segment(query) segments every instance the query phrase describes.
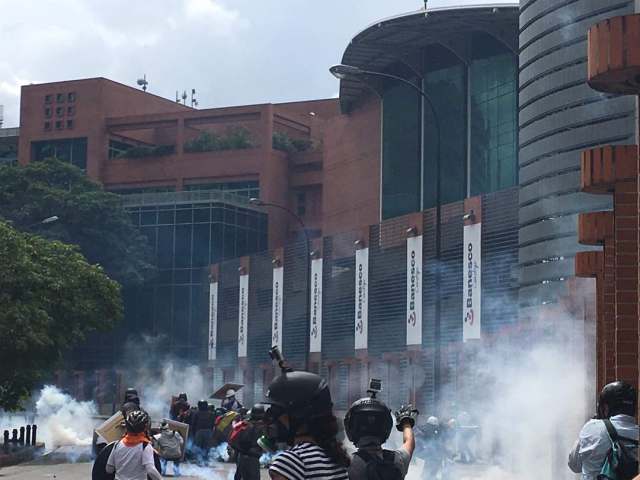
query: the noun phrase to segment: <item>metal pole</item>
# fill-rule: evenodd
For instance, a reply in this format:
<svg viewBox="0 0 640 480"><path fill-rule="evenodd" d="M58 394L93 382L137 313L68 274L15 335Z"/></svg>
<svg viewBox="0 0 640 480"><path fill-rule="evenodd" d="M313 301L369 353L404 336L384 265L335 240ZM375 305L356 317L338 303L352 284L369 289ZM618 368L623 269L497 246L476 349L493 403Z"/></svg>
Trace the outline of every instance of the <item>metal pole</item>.
<svg viewBox="0 0 640 480"><path fill-rule="evenodd" d="M306 288L306 299L305 316L307 319L307 327L305 335L305 355L304 357L305 369L309 369L309 341L310 329L311 287L311 271L310 267L311 245L309 235L303 220L296 214L287 207L273 203L260 201L255 205L260 206L267 206L277 208L283 210L297 221L302 229L305 237L305 251L306 255L305 262L306 269L305 271L307 283Z"/></svg>
<svg viewBox="0 0 640 480"><path fill-rule="evenodd" d="M434 326L435 346L434 371L434 402L438 407L440 393L441 369L441 279L441 182L440 174L441 168L441 128L440 121L434 103L428 94L419 87L407 79L391 74L386 73L360 69L356 67L349 67L353 69L348 73L358 76L368 75L391 79L408 85L421 95L428 104L433 115L437 141L436 154L436 235L435 243L436 255L435 275L436 289Z"/></svg>

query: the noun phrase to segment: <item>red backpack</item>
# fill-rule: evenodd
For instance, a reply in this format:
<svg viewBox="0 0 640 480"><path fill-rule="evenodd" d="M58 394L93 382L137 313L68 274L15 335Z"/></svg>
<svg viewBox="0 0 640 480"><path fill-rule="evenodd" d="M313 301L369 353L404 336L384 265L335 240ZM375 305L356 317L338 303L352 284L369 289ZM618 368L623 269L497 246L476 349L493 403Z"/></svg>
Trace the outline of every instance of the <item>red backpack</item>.
<svg viewBox="0 0 640 480"><path fill-rule="evenodd" d="M245 420L241 420L233 424L232 430L229 436L229 440L228 442L231 447L239 451L241 446L240 444L242 439L242 433L249 427L249 423Z"/></svg>

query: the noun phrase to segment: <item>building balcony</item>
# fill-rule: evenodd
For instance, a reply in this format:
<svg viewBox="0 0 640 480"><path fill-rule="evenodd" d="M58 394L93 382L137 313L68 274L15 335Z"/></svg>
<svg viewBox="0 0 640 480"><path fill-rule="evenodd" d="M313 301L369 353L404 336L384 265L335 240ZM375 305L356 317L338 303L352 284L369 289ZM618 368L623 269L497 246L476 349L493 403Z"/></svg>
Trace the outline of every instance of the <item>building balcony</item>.
<svg viewBox="0 0 640 480"><path fill-rule="evenodd" d="M635 14L608 19L597 24L590 28L588 36L588 83L593 89L603 92L621 94L640 94L640 14Z"/></svg>
<svg viewBox="0 0 640 480"><path fill-rule="evenodd" d="M638 153L638 145L617 145L613 146L609 145L595 148L582 152L581 165L582 170L581 185L582 191L589 193L600 194L604 194L612 192L617 182L634 180L635 176Z"/></svg>

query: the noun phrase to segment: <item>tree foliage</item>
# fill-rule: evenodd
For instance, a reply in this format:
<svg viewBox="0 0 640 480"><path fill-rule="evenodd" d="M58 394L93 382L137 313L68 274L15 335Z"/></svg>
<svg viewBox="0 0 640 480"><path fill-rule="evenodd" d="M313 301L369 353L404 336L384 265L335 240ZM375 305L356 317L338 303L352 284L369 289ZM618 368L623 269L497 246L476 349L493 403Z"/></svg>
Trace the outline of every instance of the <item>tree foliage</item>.
<svg viewBox="0 0 640 480"><path fill-rule="evenodd" d="M0 222L0 408L7 410L19 408L21 402L45 375L53 369L66 351L92 331L109 329L124 315L119 284L108 278L101 267L89 264L75 247L17 231L5 222Z"/></svg>
<svg viewBox="0 0 640 480"><path fill-rule="evenodd" d="M16 228L37 233L48 238L77 246L90 263L101 265L109 276L124 285L140 284L154 275L155 271L152 252L146 239L132 223L122 204L119 196L105 191L97 184L92 181L78 168L55 159L40 162L33 162L26 166L0 166L0 217L9 220ZM40 220L57 215L60 220L52 224L42 225Z"/></svg>

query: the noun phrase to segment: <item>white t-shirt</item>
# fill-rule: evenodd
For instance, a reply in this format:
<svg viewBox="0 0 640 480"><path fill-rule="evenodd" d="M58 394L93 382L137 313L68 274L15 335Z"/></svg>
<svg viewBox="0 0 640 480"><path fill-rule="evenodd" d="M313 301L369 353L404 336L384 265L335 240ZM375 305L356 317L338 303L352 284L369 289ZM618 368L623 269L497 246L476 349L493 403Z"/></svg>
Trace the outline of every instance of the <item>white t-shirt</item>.
<svg viewBox="0 0 640 480"><path fill-rule="evenodd" d="M153 448L148 443L145 449L141 443L133 447L128 447L119 441L114 447L106 463L115 468L115 480L147 480L147 474L145 465L154 465Z"/></svg>

